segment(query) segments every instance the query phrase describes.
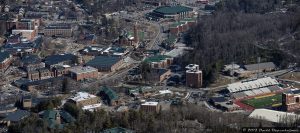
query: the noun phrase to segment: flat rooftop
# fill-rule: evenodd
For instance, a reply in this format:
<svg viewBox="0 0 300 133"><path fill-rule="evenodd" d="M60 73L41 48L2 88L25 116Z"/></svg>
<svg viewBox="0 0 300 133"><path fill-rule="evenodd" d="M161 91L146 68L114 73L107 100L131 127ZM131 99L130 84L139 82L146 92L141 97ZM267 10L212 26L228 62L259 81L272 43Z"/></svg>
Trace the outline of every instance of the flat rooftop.
<svg viewBox="0 0 300 133"><path fill-rule="evenodd" d="M272 110L266 109L256 109L248 116L251 118L264 119L264 120L276 123L281 123L285 122L284 119L285 118L287 118L291 123L296 121L296 120L300 118L300 116L296 114L292 113L290 113L279 111Z"/></svg>
<svg viewBox="0 0 300 133"><path fill-rule="evenodd" d="M87 105L82 107L83 110L87 110L92 111L97 108L101 107L102 104L100 103L96 103L98 104Z"/></svg>
<svg viewBox="0 0 300 133"><path fill-rule="evenodd" d="M48 26L44 28L46 29L71 29L71 25L67 24L54 24L50 25L48 25Z"/></svg>
<svg viewBox="0 0 300 133"><path fill-rule="evenodd" d="M164 14L176 14L180 13L185 12L193 11L193 9L188 7L182 6L162 6L157 8L152 12L154 12Z"/></svg>
<svg viewBox="0 0 300 133"><path fill-rule="evenodd" d="M157 106L158 104L158 102L146 102L140 105L149 106Z"/></svg>
<svg viewBox="0 0 300 133"><path fill-rule="evenodd" d="M160 62L167 59L168 58L172 58L170 56L164 55L156 55L145 59L144 62L148 63L155 62Z"/></svg>
<svg viewBox="0 0 300 133"><path fill-rule="evenodd" d="M90 99L93 98L97 97L96 96L88 93L86 92L76 92L78 93L74 96L70 98L72 100L77 102Z"/></svg>
<svg viewBox="0 0 300 133"><path fill-rule="evenodd" d="M92 72L96 72L94 71L98 72L99 71L95 68L90 66L83 67L81 66L78 66L70 68L70 70L68 71L78 74L87 73Z"/></svg>
<svg viewBox="0 0 300 133"><path fill-rule="evenodd" d="M86 63L86 65L98 68L99 67L110 67L112 66L121 60L123 59L115 56L96 56L95 58Z"/></svg>

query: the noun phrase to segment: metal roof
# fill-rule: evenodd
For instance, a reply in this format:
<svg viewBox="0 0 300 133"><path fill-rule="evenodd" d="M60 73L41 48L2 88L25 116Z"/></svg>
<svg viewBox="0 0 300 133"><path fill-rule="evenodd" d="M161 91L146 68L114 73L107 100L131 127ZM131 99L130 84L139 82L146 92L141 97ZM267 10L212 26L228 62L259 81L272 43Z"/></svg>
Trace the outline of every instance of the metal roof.
<svg viewBox="0 0 300 133"><path fill-rule="evenodd" d="M57 64L61 62L63 62L69 60L75 60L76 58L76 56L72 54L62 54L60 55L52 55L45 58L45 64L50 65Z"/></svg>
<svg viewBox="0 0 300 133"><path fill-rule="evenodd" d="M69 71L77 74L87 73L94 72L98 72L98 70L96 68L88 66L84 67L80 66L77 66L70 68Z"/></svg>
<svg viewBox="0 0 300 133"><path fill-rule="evenodd" d="M5 52L0 52L0 62L2 62L6 59L10 57L10 54L9 53L4 51Z"/></svg>
<svg viewBox="0 0 300 133"><path fill-rule="evenodd" d="M262 63L252 64L246 65L244 66L246 70L251 71L257 70L260 69L275 69L276 67L274 63L272 62L266 62Z"/></svg>
<svg viewBox="0 0 300 133"><path fill-rule="evenodd" d="M21 62L25 64L31 64L40 63L41 61L41 59L36 55L27 55L21 58Z"/></svg>
<svg viewBox="0 0 300 133"><path fill-rule="evenodd" d="M25 110L17 110L16 112L8 113L7 117L3 119L5 120L3 121L10 121L17 122L25 118L26 116L27 118L30 114L31 113Z"/></svg>
<svg viewBox="0 0 300 133"><path fill-rule="evenodd" d="M114 56L96 56L95 58L86 63L87 66L91 66L96 68L101 67L110 67L112 66L121 60L121 58Z"/></svg>
<svg viewBox="0 0 300 133"><path fill-rule="evenodd" d="M161 6L163 7L159 7L154 10L154 12L164 14L176 14L184 12L193 11L193 9L188 7L182 6Z"/></svg>
<svg viewBox="0 0 300 133"><path fill-rule="evenodd" d="M101 91L105 93L109 98L110 100L114 100L119 98L118 97L116 93L114 93L116 92L111 89L105 86L101 88Z"/></svg>
<svg viewBox="0 0 300 133"><path fill-rule="evenodd" d="M153 62L160 62L166 59L167 58L172 58L170 56L164 55L157 55L150 57L144 60L144 62L148 63Z"/></svg>
<svg viewBox="0 0 300 133"><path fill-rule="evenodd" d="M278 111L266 109L256 109L248 116L251 118L263 119L267 121L278 123L286 122L285 119L286 118L292 123L296 121L296 120L300 118L300 116L296 114L292 113L290 113Z"/></svg>

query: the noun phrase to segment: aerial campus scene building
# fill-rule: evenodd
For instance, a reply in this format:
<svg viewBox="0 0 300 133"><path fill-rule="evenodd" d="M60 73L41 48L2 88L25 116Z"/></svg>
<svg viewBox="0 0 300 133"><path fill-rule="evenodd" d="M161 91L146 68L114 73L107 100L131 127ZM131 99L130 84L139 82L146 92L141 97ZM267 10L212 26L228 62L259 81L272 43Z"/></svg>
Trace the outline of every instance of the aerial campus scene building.
<svg viewBox="0 0 300 133"><path fill-rule="evenodd" d="M299 29L300 0L161 0L16 0L1 0L0 5L0 133L200 133L204 132L221 133L286 132L300 132L300 74L299 70L300 58L300 27Z"/></svg>

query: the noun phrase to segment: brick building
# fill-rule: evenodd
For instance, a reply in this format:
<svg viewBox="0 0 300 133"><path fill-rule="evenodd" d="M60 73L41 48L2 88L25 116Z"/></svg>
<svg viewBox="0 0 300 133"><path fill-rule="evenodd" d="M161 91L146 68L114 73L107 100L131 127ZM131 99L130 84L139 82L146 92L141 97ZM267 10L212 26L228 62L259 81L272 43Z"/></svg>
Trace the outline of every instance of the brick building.
<svg viewBox="0 0 300 133"><path fill-rule="evenodd" d="M56 66L71 65L75 65L73 64L78 63L77 58L78 57L72 54L59 54L57 55L53 55L46 57L44 63L45 61L45 66L50 69L51 69Z"/></svg>
<svg viewBox="0 0 300 133"><path fill-rule="evenodd" d="M17 44L21 43L21 34L14 34L10 35L7 39L7 42L5 43L10 44Z"/></svg>
<svg viewBox="0 0 300 133"><path fill-rule="evenodd" d="M189 64L191 65L186 66L186 85L190 87L196 88L200 88L202 85L203 80L202 77L202 72L203 71L199 70L199 65L193 64Z"/></svg>
<svg viewBox="0 0 300 133"><path fill-rule="evenodd" d="M11 64L13 60L13 59L12 55L7 52L4 52L0 51L0 72L4 72Z"/></svg>
<svg viewBox="0 0 300 133"><path fill-rule="evenodd" d="M157 102L146 102L142 104L141 105L140 109L145 112L153 112L158 113L160 109L159 103Z"/></svg>
<svg viewBox="0 0 300 133"><path fill-rule="evenodd" d="M22 101L22 107L26 109L29 108L33 107L32 106L32 99L31 95L26 95L28 96L23 96Z"/></svg>
<svg viewBox="0 0 300 133"><path fill-rule="evenodd" d="M173 58L169 56L163 55L156 55L151 57L150 57L144 60L144 62L148 63L151 67L152 68L166 68L170 66L173 62Z"/></svg>
<svg viewBox="0 0 300 133"><path fill-rule="evenodd" d="M86 63L87 66L91 66L98 69L98 71L103 72L111 72L116 71L118 67L122 64L122 58L115 56L96 56L95 58Z"/></svg>
<svg viewBox="0 0 300 133"><path fill-rule="evenodd" d="M56 66L52 68L52 71L54 75L54 77L60 77L58 76L68 75L69 73L70 66L66 65L62 65L64 66Z"/></svg>
<svg viewBox="0 0 300 133"><path fill-rule="evenodd" d="M22 19L16 22L16 29L19 30L35 30L37 26L38 27L40 25L39 20L33 19Z"/></svg>
<svg viewBox="0 0 300 133"><path fill-rule="evenodd" d="M28 40L33 40L34 39L36 35L36 31L34 30L12 30L12 34L19 34L24 38L26 38Z"/></svg>
<svg viewBox="0 0 300 133"><path fill-rule="evenodd" d="M108 104L113 106L118 104L119 100L118 102L119 98L116 92L112 90L112 89L105 86L101 88L99 92L99 94L106 102Z"/></svg>
<svg viewBox="0 0 300 133"><path fill-rule="evenodd" d="M294 111L300 110L300 90L298 89L293 89L289 92L283 93L282 96L282 106L284 110L289 112Z"/></svg>
<svg viewBox="0 0 300 133"><path fill-rule="evenodd" d="M70 73L70 77L75 80L77 81L90 78L98 78L98 70L95 68L88 66L84 67L80 66L75 66L77 67L70 68L69 73Z"/></svg>
<svg viewBox="0 0 300 133"><path fill-rule="evenodd" d="M33 81L31 82L27 82L21 85L21 88L27 90L31 92L35 92L40 91L38 92L55 91L61 91L63 87L63 85L64 77L58 77L56 78L52 78L40 80Z"/></svg>
<svg viewBox="0 0 300 133"><path fill-rule="evenodd" d="M166 79L171 75L171 71L168 69L164 69L160 68L158 69L151 69L150 73L148 74L147 75L147 79L150 79L150 81L155 82L162 82Z"/></svg>
<svg viewBox="0 0 300 133"><path fill-rule="evenodd" d="M71 25L67 24L54 24L50 25L46 27L45 27L44 31L44 35L47 36L52 36L67 37L71 37L72 35L72 29Z"/></svg>
<svg viewBox="0 0 300 133"><path fill-rule="evenodd" d="M82 107L84 109L88 109L88 110L92 109L95 110L100 107L101 103L101 102L100 98L94 95L84 92L77 92L74 96L68 99L68 102L75 104L78 106Z"/></svg>
<svg viewBox="0 0 300 133"><path fill-rule="evenodd" d="M45 63L41 62L41 59L36 55L28 55L21 57L21 58L19 62L19 66L28 72L29 71L33 71L38 69L43 68L45 67Z"/></svg>
<svg viewBox="0 0 300 133"><path fill-rule="evenodd" d="M30 80L35 81L40 80L40 76L39 71L35 70L31 71L30 70L27 74L27 78Z"/></svg>
<svg viewBox="0 0 300 133"><path fill-rule="evenodd" d="M179 34L180 33L185 32L189 29L196 24L196 20L192 18L186 18L182 20L181 21L172 23L169 27L170 33L175 36L178 36Z"/></svg>

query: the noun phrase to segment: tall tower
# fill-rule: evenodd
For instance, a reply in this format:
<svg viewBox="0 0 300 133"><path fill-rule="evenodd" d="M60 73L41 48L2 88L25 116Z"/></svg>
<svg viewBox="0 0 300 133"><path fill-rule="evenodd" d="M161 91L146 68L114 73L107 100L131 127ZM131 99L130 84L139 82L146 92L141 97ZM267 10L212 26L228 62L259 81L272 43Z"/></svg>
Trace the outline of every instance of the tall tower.
<svg viewBox="0 0 300 133"><path fill-rule="evenodd" d="M202 72L203 71L199 70L199 65L193 64L191 64L185 67L187 69L186 72L186 85L193 88L198 88L202 87L203 80L202 77Z"/></svg>
<svg viewBox="0 0 300 133"><path fill-rule="evenodd" d="M137 21L134 25L134 43L138 43L139 41L138 32Z"/></svg>

